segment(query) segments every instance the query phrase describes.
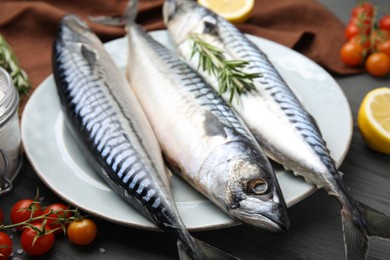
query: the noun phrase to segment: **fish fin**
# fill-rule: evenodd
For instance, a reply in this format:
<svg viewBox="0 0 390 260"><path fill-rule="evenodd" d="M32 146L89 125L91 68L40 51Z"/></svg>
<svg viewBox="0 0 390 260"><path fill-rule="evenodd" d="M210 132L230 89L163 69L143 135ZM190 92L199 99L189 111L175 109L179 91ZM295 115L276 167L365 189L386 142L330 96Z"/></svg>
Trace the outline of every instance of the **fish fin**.
<svg viewBox="0 0 390 260"><path fill-rule="evenodd" d="M367 223L368 235L382 238L386 239L390 239L390 216L378 211L378 210L372 208L360 202L358 202L361 208L363 208L365 212L367 219Z"/></svg>
<svg viewBox="0 0 390 260"><path fill-rule="evenodd" d="M129 1L125 10L122 16L117 17L103 16L99 16L91 17L93 16L88 17L91 22L110 26L124 26L128 24L134 23L137 16L138 8L138 0L129 0Z"/></svg>
<svg viewBox="0 0 390 260"><path fill-rule="evenodd" d="M223 260L237 260L240 259L234 256L233 256L228 253L216 248L211 245L204 242L195 238L196 242L199 247L201 252L201 257L202 259ZM191 256L190 251L187 245L180 240L178 240L177 243L178 252L180 260L190 260L194 258L192 257Z"/></svg>
<svg viewBox="0 0 390 260"><path fill-rule="evenodd" d="M226 252L212 246L200 240L196 239L195 239L201 249L204 259L223 260L229 260L229 259L233 260L237 260L240 259Z"/></svg>
<svg viewBox="0 0 390 260"><path fill-rule="evenodd" d="M182 260L191 260L192 258L190 252L191 254L191 252L186 244L184 243L179 239L178 241L177 239L177 244L179 259Z"/></svg>
<svg viewBox="0 0 390 260"><path fill-rule="evenodd" d="M322 137L322 134L319 126L317 121L314 117L314 116L307 112L308 113L306 113L312 123L317 131L318 131L318 134L319 132Z"/></svg>
<svg viewBox="0 0 390 260"><path fill-rule="evenodd" d="M356 206L354 210L358 210L357 214L352 213L345 209L341 210L344 240L346 255L348 260L355 260L366 259L368 244L368 237L371 236L379 237L385 239L390 239L390 216L368 206L363 203L356 201ZM353 219L352 215L356 215Z"/></svg>
<svg viewBox="0 0 390 260"><path fill-rule="evenodd" d="M81 53L91 67L94 68L97 60L97 55L95 51L89 48L84 44L82 44L81 47Z"/></svg>
<svg viewBox="0 0 390 260"><path fill-rule="evenodd" d="M205 131L208 136L217 136L219 135L223 137L223 138L227 138L227 134L225 130L225 128L223 124L214 114L209 111L206 111L205 114L205 119L203 123L203 126Z"/></svg>
<svg viewBox="0 0 390 260"><path fill-rule="evenodd" d="M346 210L342 209L341 211L342 221L343 233L345 252L347 260L362 260L366 259L368 246L368 237L364 229L360 226L355 224L350 213Z"/></svg>

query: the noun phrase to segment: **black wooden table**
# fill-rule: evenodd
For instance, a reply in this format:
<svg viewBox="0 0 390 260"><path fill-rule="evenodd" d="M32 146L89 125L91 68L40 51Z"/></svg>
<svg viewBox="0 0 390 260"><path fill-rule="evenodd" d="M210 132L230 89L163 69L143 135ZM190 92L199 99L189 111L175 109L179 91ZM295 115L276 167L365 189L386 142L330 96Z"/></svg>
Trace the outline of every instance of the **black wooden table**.
<svg viewBox="0 0 390 260"><path fill-rule="evenodd" d="M291 226L287 233L273 234L263 231L256 230L243 226L236 226L213 231L195 232L194 236L244 259L344 259L344 252L339 204L335 199L329 197L324 191L320 190L288 209ZM351 107L354 123L352 142L348 153L340 168L344 175L344 180L350 188L351 194L357 199L384 212L390 213L390 157L370 150L365 144L357 128L356 119L358 108L365 94L372 89L384 86L390 87L390 77L379 79L374 78L366 74L355 76L335 77L347 97ZM97 238L91 245L83 247L74 246L65 238L58 238L51 252L38 259L117 259L177 259L176 242L164 233L134 229L111 223L95 218L99 231ZM61 201L38 177L26 159L19 175L15 181L13 191L0 198L0 207L9 210L12 204L21 199L34 197L37 187L45 204ZM319 0L332 11L344 22L348 21L350 12L356 1L348 0ZM390 259L390 241L371 238L370 242L368 259ZM14 238L14 259L36 259L25 254L18 254L19 244L19 234L11 231ZM390 0L378 0L373 2L382 8L390 6ZM9 222L9 215L5 218Z"/></svg>

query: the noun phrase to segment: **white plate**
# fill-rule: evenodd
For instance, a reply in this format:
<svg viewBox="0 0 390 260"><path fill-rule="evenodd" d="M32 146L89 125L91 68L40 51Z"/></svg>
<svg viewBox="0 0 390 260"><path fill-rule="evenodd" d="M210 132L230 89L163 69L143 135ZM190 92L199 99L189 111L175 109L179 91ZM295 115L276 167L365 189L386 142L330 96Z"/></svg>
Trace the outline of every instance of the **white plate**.
<svg viewBox="0 0 390 260"><path fill-rule="evenodd" d="M25 108L21 122L22 138L27 156L40 178L59 196L73 205L91 214L116 223L138 228L156 230L155 226L138 213L118 196L95 174L78 148L64 124L64 119L56 92L52 74L36 89ZM288 82L317 121L334 159L340 165L349 147L352 133L352 119L347 100L338 85L330 75L315 63L298 53L278 44L258 37L250 36L250 39L260 46L270 57L284 78ZM233 220L186 184L177 177L173 177L173 192L179 211L184 222L190 230L207 230L225 227L237 224ZM301 200L313 192L315 188L304 183L302 179L284 171L277 170L277 176L288 207ZM122 68L126 66L127 50L127 42L125 38L121 38L108 43L105 46L117 64ZM171 48L172 46L165 31L155 31L150 34L164 44Z"/></svg>

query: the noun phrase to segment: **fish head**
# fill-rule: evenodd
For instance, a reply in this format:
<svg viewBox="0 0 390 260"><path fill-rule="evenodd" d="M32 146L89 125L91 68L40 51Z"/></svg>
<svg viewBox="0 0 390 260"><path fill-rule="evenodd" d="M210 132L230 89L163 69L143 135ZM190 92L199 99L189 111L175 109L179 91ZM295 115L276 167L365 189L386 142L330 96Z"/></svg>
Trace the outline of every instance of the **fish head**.
<svg viewBox="0 0 390 260"><path fill-rule="evenodd" d="M204 167L208 167L208 174L213 180L208 180L208 185L213 193L212 195L213 201L234 218L250 226L274 232L284 231L289 228L289 220L287 214L287 207L275 175L269 161L255 150L251 149L242 150L237 144L230 143L223 150L220 148L215 150L213 156L208 159L214 157L213 162L204 164Z"/></svg>
<svg viewBox="0 0 390 260"><path fill-rule="evenodd" d="M171 37L177 46L186 40L193 34L212 33L217 27L217 16L213 13L207 9L199 5L196 1L184 0L165 0L163 8L163 14L164 22L166 26Z"/></svg>
<svg viewBox="0 0 390 260"><path fill-rule="evenodd" d="M271 167L268 166L268 163L259 163L259 160L253 160L246 158L236 160L229 169L230 180L228 186L228 196L231 205L228 209L229 214L249 225L274 232L283 231L287 230L289 226L289 220L287 214L287 207L278 183Z"/></svg>

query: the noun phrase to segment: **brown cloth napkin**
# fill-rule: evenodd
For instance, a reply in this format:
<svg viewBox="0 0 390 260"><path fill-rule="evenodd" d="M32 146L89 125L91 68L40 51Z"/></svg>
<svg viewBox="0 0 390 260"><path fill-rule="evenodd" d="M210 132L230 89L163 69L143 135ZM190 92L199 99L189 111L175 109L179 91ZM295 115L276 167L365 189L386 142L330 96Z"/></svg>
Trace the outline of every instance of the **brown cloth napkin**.
<svg viewBox="0 0 390 260"><path fill-rule="evenodd" d="M347 67L343 65L339 57L339 51L344 41L344 25L328 10L315 0L256 0L254 9L246 22L237 26L243 31L281 43L302 53L316 62L330 72L337 74L352 74L361 72L361 70ZM10 44L19 60L22 67L27 73L31 80L34 88L40 84L51 72L51 55L52 45L60 19L67 13L74 13L86 19L89 16L107 15L116 16L121 15L128 1L124 0L52 0L34 1L0 0L0 32ZM137 22L143 25L148 30L164 29L164 25L162 21L162 8L163 0L140 0L139 12ZM124 32L123 28L119 28L90 24L92 28L104 42L123 36Z"/></svg>

